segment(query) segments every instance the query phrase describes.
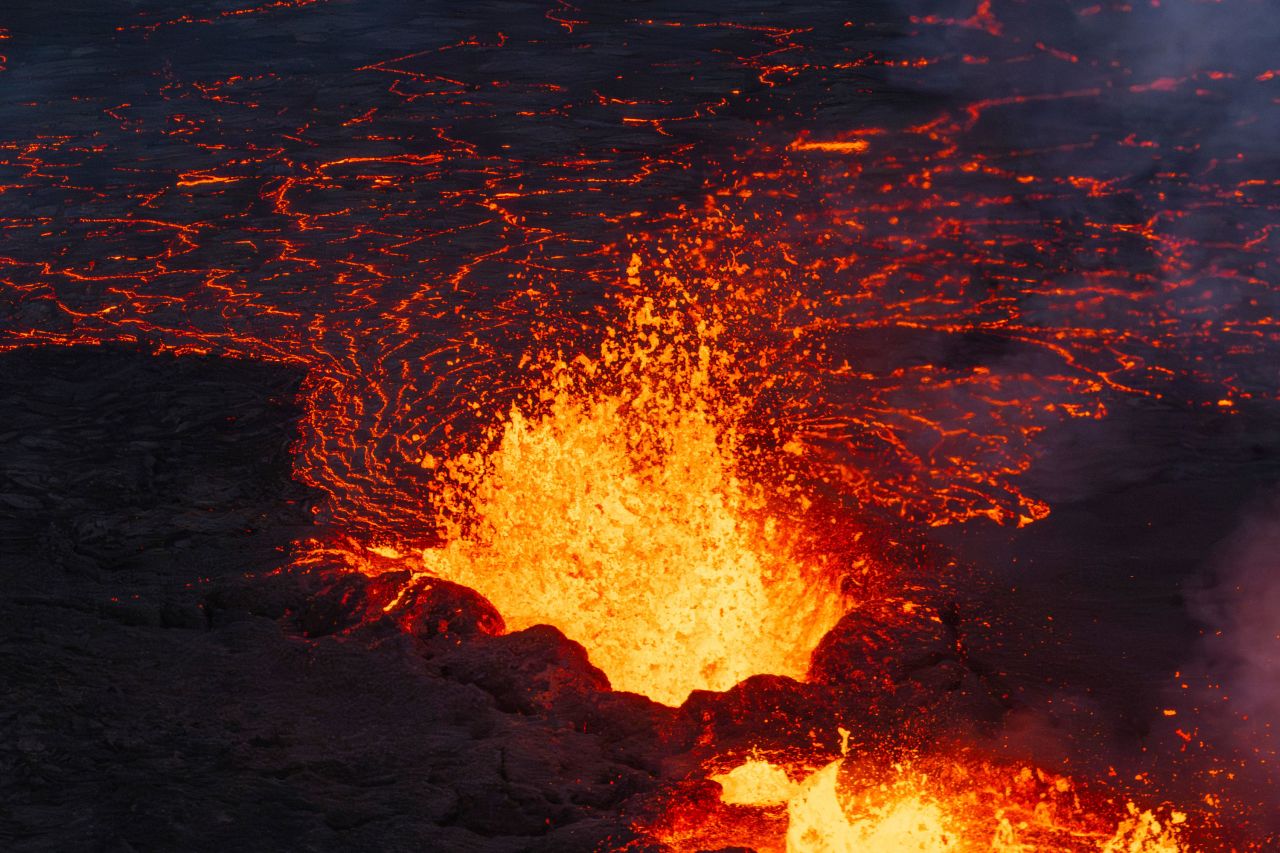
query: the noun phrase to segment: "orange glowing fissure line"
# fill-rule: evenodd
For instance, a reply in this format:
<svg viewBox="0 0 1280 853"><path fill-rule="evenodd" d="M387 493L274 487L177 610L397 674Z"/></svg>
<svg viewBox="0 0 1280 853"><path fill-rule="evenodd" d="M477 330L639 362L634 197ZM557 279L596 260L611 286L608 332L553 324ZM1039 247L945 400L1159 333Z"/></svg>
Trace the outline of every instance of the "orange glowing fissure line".
<svg viewBox="0 0 1280 853"><path fill-rule="evenodd" d="M190 15L184 15L170 19L151 23L117 27L117 31L138 30L150 34L160 29L185 24L213 24L215 20L266 14L282 10L303 8L329 2L329 0L275 0L260 5L219 11L214 18L197 18Z"/></svg>
<svg viewBox="0 0 1280 853"><path fill-rule="evenodd" d="M869 148L869 144L866 140L860 139L841 141L814 141L801 138L794 141L789 146L792 150L805 151L819 151L837 153L863 153Z"/></svg>
<svg viewBox="0 0 1280 853"><path fill-rule="evenodd" d="M239 182L246 179L245 177L227 176L222 176L206 173L187 173L177 181L177 186L185 188L190 187L214 184L226 184Z"/></svg>

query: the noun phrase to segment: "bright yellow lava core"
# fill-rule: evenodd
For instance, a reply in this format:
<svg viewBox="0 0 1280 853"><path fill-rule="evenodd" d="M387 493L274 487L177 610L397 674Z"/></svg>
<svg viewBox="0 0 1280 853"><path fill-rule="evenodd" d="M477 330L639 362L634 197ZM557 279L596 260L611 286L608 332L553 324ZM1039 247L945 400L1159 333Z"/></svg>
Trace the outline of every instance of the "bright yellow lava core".
<svg viewBox="0 0 1280 853"><path fill-rule="evenodd" d="M732 386L731 369L713 347L721 328L706 320L692 320L675 300L661 307L646 298L633 305L627 329L606 339L597 358L558 359L549 372L541 398L526 409L512 408L491 451L445 462L438 504L447 545L422 552L423 570L477 590L496 606L512 630L549 623L583 645L617 690L641 693L666 704L681 704L694 689L724 691L752 674L767 673L804 677L811 651L844 612L840 598L819 580L821 569L800 559L796 528L772 512L766 486L740 478L735 420L741 400Z"/></svg>

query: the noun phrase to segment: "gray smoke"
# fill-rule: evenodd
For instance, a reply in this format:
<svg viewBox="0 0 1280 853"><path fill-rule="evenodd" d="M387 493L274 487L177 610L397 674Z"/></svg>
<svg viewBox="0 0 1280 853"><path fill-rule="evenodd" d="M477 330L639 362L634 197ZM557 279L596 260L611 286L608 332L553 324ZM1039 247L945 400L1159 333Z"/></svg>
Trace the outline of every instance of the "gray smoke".
<svg viewBox="0 0 1280 853"><path fill-rule="evenodd" d="M1275 775L1276 736L1280 729L1280 495L1273 496L1265 506L1246 519L1225 544L1202 588L1191 594L1191 611L1204 622L1204 635L1181 680L1200 712L1196 717L1202 738L1224 758L1247 783L1269 783Z"/></svg>

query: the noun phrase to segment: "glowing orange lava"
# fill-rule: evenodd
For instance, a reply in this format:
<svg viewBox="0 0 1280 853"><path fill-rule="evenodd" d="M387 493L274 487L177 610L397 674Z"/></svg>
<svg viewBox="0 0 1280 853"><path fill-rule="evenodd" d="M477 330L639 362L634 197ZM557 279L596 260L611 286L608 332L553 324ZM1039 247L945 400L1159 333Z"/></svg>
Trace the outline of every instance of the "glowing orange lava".
<svg viewBox="0 0 1280 853"><path fill-rule="evenodd" d="M1186 816L1174 810L1142 810L1131 802L1118 809L1109 805L1089 807L1071 779L1029 767L1010 769L956 757L937 766L895 764L885 769L847 756L812 771L753 758L709 778L722 786L721 802L731 808L732 818L715 820L716 843L746 844L764 853L939 853L1085 853L1189 853L1193 849L1182 837ZM706 840L695 833L658 831L664 842L677 851L698 850ZM785 829L757 819L785 806ZM739 834L725 828L736 820Z"/></svg>
<svg viewBox="0 0 1280 853"><path fill-rule="evenodd" d="M773 509L766 485L739 477L740 440L733 420L741 404L732 386L732 368L713 346L720 330L712 320L691 320L677 298L663 307L646 298L635 304L624 332L605 340L596 358L557 359L532 411L513 407L490 453L465 455L445 463L439 503L446 544L422 551L422 570L478 590L493 602L513 630L547 622L583 644L616 688L677 705L694 689L724 690L756 673L804 676L812 649L844 612L818 561L803 557L799 531Z"/></svg>
<svg viewBox="0 0 1280 853"><path fill-rule="evenodd" d="M765 760L753 758L723 773L708 777L722 786L721 801L729 805L768 806L787 804L797 795L797 786L782 767Z"/></svg>

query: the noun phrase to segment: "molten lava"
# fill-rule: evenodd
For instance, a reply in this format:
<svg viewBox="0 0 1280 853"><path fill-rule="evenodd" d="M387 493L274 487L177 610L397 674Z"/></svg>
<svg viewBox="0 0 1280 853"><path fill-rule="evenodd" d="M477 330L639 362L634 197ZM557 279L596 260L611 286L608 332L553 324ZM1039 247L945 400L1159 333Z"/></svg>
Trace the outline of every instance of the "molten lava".
<svg viewBox="0 0 1280 853"><path fill-rule="evenodd" d="M757 758L753 758L723 773L708 777L722 786L721 801L729 805L768 806L787 804L797 795L797 785L790 778L784 769L770 762Z"/></svg>
<svg viewBox="0 0 1280 853"><path fill-rule="evenodd" d="M961 754L944 760L936 767L894 764L886 768L845 757L812 771L752 758L726 771L708 777L722 786L721 802L730 808L728 816L704 821L715 826L716 842L748 845L764 853L829 853L1070 853L1191 853L1183 834L1184 814L1166 809L1167 818L1129 803L1118 809L1106 802L1091 806L1069 778L1026 767L1017 770L971 761ZM657 833L674 851L699 850L707 840L687 831ZM786 829L775 827L767 817L785 804ZM685 817L686 826L699 824L697 816Z"/></svg>
<svg viewBox="0 0 1280 853"><path fill-rule="evenodd" d="M593 661L607 673L615 689L642 693L667 704L678 705L695 689L722 691L759 672L804 677L811 651L844 611L820 564L803 563L795 526L774 511L765 485L738 477L740 444L733 418L739 408L723 363L713 348L718 329L706 320L692 323L681 313L664 313L647 298L635 305L624 334L607 338L597 358L557 359L531 414L513 407L490 453L466 455L446 463L439 500L447 544L422 552L424 571L478 590L493 602L513 630L548 622L586 646Z"/></svg>

